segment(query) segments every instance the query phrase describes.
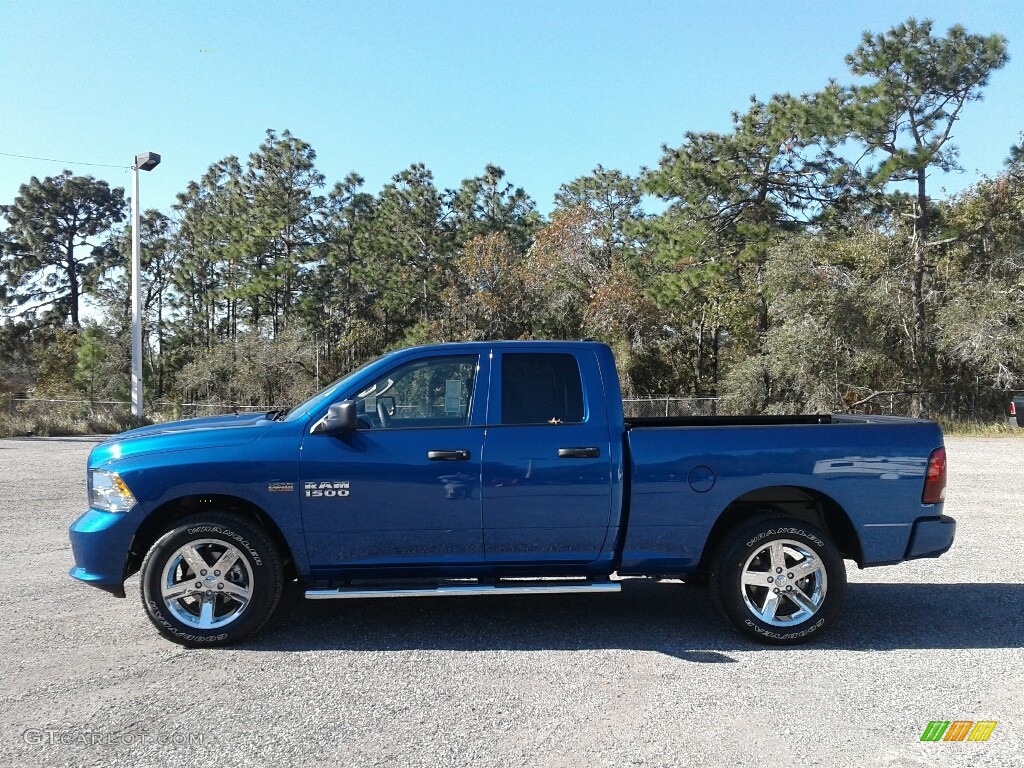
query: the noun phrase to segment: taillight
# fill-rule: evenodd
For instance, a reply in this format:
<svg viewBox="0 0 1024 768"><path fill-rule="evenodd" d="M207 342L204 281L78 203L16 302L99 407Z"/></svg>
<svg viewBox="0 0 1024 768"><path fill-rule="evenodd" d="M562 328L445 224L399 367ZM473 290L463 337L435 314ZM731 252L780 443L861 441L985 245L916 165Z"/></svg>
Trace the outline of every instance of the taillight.
<svg viewBox="0 0 1024 768"><path fill-rule="evenodd" d="M1015 407L1015 403L1011 399L1009 406L1009 415L1014 416L1016 415Z"/></svg>
<svg viewBox="0 0 1024 768"><path fill-rule="evenodd" d="M943 502L946 483L947 466L945 448L934 449L930 456L926 474L926 478L922 498L922 504L934 504Z"/></svg>

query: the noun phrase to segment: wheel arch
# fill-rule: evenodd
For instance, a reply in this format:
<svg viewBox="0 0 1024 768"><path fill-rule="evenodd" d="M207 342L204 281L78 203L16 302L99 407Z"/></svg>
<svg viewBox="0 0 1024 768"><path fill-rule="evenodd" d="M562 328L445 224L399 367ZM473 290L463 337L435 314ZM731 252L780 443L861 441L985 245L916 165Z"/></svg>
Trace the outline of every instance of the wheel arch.
<svg viewBox="0 0 1024 768"><path fill-rule="evenodd" d="M716 550L729 531L739 524L766 513L786 516L801 520L821 528L829 537L844 558L854 560L859 565L863 563L863 553L860 539L847 513L833 498L819 491L801 486L782 485L763 487L743 494L726 506L713 525L705 542L698 570L707 571Z"/></svg>
<svg viewBox="0 0 1024 768"><path fill-rule="evenodd" d="M226 512L237 515L260 526L272 541L279 553L286 581L294 580L298 576L291 550L281 530L267 513L251 501L235 496L220 494L201 494L184 496L165 502L146 517L134 535L125 564L124 579L139 571L146 554L155 542L179 520L204 511L215 512Z"/></svg>

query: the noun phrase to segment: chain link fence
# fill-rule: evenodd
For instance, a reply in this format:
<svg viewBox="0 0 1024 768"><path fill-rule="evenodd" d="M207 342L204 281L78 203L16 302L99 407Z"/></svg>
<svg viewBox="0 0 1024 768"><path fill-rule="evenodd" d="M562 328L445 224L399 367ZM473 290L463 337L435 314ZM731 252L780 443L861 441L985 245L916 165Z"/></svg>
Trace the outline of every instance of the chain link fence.
<svg viewBox="0 0 1024 768"><path fill-rule="evenodd" d="M858 414L911 416L962 422L987 423L1004 420L1008 413L1008 405L1012 398L1021 392L989 389L962 391L916 392L909 391L880 393L868 400L855 403L849 408L849 412Z"/></svg>
<svg viewBox="0 0 1024 768"><path fill-rule="evenodd" d="M727 415L722 398L710 397L698 397L688 398L666 396L637 398L623 400L625 418L676 417Z"/></svg>
<svg viewBox="0 0 1024 768"><path fill-rule="evenodd" d="M971 422L982 424L1003 421L1007 417L1009 403L1013 396L1022 393L993 389L938 392L881 392L838 411L864 415L888 415L922 417L948 421ZM739 415L755 413L756 409L738 410L722 397L692 397L652 396L644 398L631 398L623 401L625 418L709 416Z"/></svg>
<svg viewBox="0 0 1024 768"><path fill-rule="evenodd" d="M103 416L130 412L131 405L130 401L109 400L88 400L49 398L14 397L9 399L6 408L8 415L34 415L50 413L57 411L72 411L84 417ZM153 401L145 403L145 410L150 417L158 416L169 416L175 418L189 418L201 416L241 413L258 413L274 410L273 406L258 405L254 406L225 403L180 403L169 401Z"/></svg>

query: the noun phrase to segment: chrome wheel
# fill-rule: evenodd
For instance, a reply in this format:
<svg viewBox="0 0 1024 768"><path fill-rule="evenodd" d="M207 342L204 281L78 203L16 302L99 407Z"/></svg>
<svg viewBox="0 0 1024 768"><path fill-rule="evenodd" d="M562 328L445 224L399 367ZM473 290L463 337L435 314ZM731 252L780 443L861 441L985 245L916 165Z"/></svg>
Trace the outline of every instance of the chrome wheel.
<svg viewBox="0 0 1024 768"><path fill-rule="evenodd" d="M222 540L210 538L190 541L177 549L167 558L160 581L160 592L167 609L178 621L194 629L215 629L232 623L241 616L251 601L254 581L252 569L247 559L238 549Z"/></svg>
<svg viewBox="0 0 1024 768"><path fill-rule="evenodd" d="M790 539L776 539L755 550L744 562L740 583L743 600L749 610L762 622L777 627L784 627L803 623L816 614L823 604L827 593L828 582L825 564L806 544Z"/></svg>

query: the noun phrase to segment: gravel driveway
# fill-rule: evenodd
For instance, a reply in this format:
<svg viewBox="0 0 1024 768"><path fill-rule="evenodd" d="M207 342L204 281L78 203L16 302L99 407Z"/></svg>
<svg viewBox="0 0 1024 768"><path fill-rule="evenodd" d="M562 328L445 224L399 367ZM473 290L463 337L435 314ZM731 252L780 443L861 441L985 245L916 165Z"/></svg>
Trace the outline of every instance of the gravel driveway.
<svg viewBox="0 0 1024 768"><path fill-rule="evenodd" d="M817 645L792 649L767 649L742 640L714 611L705 589L630 579L618 595L308 602L292 587L268 628L242 646L226 650L185 650L160 638L142 613L135 576L123 601L71 581L67 527L85 505L85 459L93 443L83 439L0 440L0 487L7 502L0 519L3 547L0 638L0 764L23 766L79 765L508 766L939 766L1024 766L1024 511L1017 490L1024 475L1024 439L949 439L947 510L960 524L952 552L939 559L850 573L851 585L843 615ZM988 742L921 743L920 736L930 720L994 720L999 722Z"/></svg>

